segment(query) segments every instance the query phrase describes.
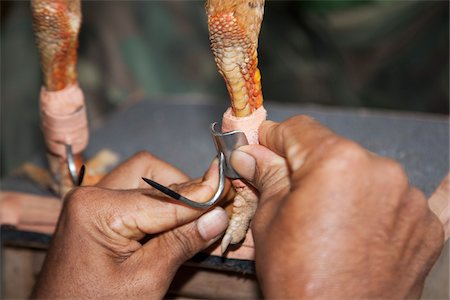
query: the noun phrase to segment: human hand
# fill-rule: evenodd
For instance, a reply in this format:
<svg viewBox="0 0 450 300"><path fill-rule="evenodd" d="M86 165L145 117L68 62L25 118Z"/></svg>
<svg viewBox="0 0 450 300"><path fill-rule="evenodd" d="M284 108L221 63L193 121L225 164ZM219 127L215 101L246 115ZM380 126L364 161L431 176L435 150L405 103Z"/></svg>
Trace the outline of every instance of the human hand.
<svg viewBox="0 0 450 300"><path fill-rule="evenodd" d="M256 254L256 268L263 292L268 298L289 298L316 297L329 299L396 298L419 297L427 274L436 260L443 246L443 233L442 226L437 218L430 210L423 193L410 185L403 169L394 161L371 153L352 141L339 137L316 121L305 116L297 116L280 124L268 121L262 124L259 134L260 146L245 146L234 152L231 159L234 169L257 188L261 194L259 205L252 223Z"/></svg>
<svg viewBox="0 0 450 300"><path fill-rule="evenodd" d="M13 191L0 191L0 224L2 224L13 226L18 230L29 231L51 234L54 232L55 227L62 205L60 199L54 197L44 196L26 193L22 193Z"/></svg>
<svg viewBox="0 0 450 300"><path fill-rule="evenodd" d="M203 212L164 200L159 192L152 190L140 178L148 177L172 188L193 199L206 200L215 190L218 180L218 170L216 160L202 179L186 182L189 178L180 171L147 153L139 153L117 168L94 187L82 187L75 189L67 195L54 237L34 292L34 298L82 298L105 297L162 298L179 266L198 252L210 245L221 235L228 225L228 218L223 209L217 208L201 216ZM151 235L148 241L142 240ZM230 189L227 182L226 190Z"/></svg>

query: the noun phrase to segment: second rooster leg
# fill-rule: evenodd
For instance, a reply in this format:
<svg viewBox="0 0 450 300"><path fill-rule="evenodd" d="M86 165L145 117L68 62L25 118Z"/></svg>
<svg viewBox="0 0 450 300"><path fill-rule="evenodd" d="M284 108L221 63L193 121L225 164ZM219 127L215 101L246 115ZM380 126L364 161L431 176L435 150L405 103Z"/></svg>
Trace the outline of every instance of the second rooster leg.
<svg viewBox="0 0 450 300"><path fill-rule="evenodd" d="M227 112L224 116L222 127L222 131L241 130L245 132L250 143L258 143L257 132L259 125L265 118L265 111L262 106L263 99L261 89L261 77L259 69L257 68L258 62L257 54L258 38L264 11L264 0L232 0L228 1L216 0L207 0L206 7L211 46L219 72L224 78L232 102L232 110ZM258 197L254 189L237 179L233 184L237 192L233 205L233 210L229 225L221 244L221 251L225 252L229 244L239 243L245 236L257 206ZM247 128L248 122L240 123L240 118L249 120L253 128ZM254 118L255 113L260 117Z"/></svg>
<svg viewBox="0 0 450 300"><path fill-rule="evenodd" d="M39 50L44 84L43 90L40 94L55 94L77 83L77 75L76 70L78 39L78 34L81 22L80 0L32 0L31 4L33 20L33 28L35 33L37 45ZM50 168L53 178L52 189L62 196L73 186L69 173L67 162L65 156L60 153L55 153L49 148L48 159ZM66 104L50 103L54 112L70 109L74 112L80 108L78 104L74 104L71 108L58 107ZM75 160L78 170L83 162L81 151L75 153ZM47 102L56 102L61 100L57 97L53 97ZM49 144L48 138L44 133L48 146Z"/></svg>
<svg viewBox="0 0 450 300"><path fill-rule="evenodd" d="M33 26L40 55L44 85L48 91L56 91L61 90L71 84L75 84L77 80L76 65L77 59L78 35L81 23L80 0L31 0L31 6L33 17Z"/></svg>
<svg viewBox="0 0 450 300"><path fill-rule="evenodd" d="M40 169L31 165L25 165L22 169L29 177L45 187L49 187L62 197L74 186L69 171L66 149L66 145L71 145L74 155L75 169L79 171L83 162L82 152L88 143L88 130L85 104L82 90L78 87L76 67L77 59L78 35L81 24L81 7L80 0L32 0L31 5L33 20L33 26L40 55L44 86L41 91L41 125L48 151L47 155L50 169L52 176L41 176L45 173ZM85 164L87 168L83 183L94 184L106 173L106 169L118 162L118 156L110 151L103 150Z"/></svg>

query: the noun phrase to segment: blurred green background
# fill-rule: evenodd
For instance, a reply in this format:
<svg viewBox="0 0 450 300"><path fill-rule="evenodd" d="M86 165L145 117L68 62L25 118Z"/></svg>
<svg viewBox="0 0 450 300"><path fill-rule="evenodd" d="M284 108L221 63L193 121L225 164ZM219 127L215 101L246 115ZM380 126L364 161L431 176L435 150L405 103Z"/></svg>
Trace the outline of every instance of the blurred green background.
<svg viewBox="0 0 450 300"><path fill-rule="evenodd" d="M371 108L444 114L449 114L449 1L336 1L267 1L259 47L259 65L262 73L263 93L266 100L283 102ZM203 101L229 101L224 82L217 72L210 49L203 1L82 1L83 21L80 39L78 72L80 84L85 91L92 130L99 127L112 111L125 108L137 101L162 101L168 97L198 96ZM31 23L30 3L26 1L1 1L1 176L6 175L44 146L39 128L38 97L41 80L37 50L35 46Z"/></svg>

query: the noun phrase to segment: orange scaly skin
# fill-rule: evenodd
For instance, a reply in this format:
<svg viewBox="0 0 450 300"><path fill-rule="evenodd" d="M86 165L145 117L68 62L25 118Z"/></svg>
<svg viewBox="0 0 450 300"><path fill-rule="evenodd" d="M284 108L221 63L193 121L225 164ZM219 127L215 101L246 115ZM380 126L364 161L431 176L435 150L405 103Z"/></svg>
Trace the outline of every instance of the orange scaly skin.
<svg viewBox="0 0 450 300"><path fill-rule="evenodd" d="M258 62L257 54L258 38L264 10L264 0L252 0L248 1L236 0L208 0L206 3L206 9L208 17L208 25L210 36L211 47L220 74L224 77L232 102L233 111L236 116L241 117L248 116L254 111L262 105L263 100L260 81L261 77L259 69L257 68Z"/></svg>
<svg viewBox="0 0 450 300"><path fill-rule="evenodd" d="M206 8L211 46L219 72L224 78L231 100L234 116L239 117L245 117L250 115L257 109L262 106L263 100L261 88L261 77L258 65L257 51L259 34L264 11L264 0L206 0ZM228 228L222 240L221 248L223 254L229 245L239 243L245 236L256 209L258 197L255 191L238 179L233 183L237 193L233 205L233 211Z"/></svg>
<svg viewBox="0 0 450 300"><path fill-rule="evenodd" d="M76 70L78 39L78 35L81 23L80 0L33 0L31 3L33 19L33 26L35 33L37 44L41 58L41 64L45 86L48 91L56 91L64 89L68 85L76 83L77 77Z"/></svg>

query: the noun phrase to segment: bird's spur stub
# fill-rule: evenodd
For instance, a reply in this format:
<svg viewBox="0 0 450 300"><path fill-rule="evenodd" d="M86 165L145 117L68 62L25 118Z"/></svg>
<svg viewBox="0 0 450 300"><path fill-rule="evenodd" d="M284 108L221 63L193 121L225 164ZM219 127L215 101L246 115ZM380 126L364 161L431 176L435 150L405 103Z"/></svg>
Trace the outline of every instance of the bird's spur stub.
<svg viewBox="0 0 450 300"><path fill-rule="evenodd" d="M225 176L231 179L241 179L240 175L232 168L230 160L232 152L240 147L249 144L245 135L242 131L235 131L225 132L217 131L216 128L217 122L216 122L211 125L211 132L217 151L224 154L225 158L224 172Z"/></svg>

